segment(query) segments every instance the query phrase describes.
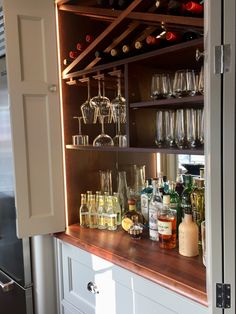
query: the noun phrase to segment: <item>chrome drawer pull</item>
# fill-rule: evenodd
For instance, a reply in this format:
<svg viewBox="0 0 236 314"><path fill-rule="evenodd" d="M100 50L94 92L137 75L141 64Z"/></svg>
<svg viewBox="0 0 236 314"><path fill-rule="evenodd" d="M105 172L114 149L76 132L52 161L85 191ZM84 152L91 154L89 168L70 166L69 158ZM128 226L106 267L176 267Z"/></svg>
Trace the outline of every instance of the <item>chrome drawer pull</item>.
<svg viewBox="0 0 236 314"><path fill-rule="evenodd" d="M11 291L14 287L14 281L12 280L8 282L4 284L4 283L0 281L0 286L3 292L7 292Z"/></svg>
<svg viewBox="0 0 236 314"><path fill-rule="evenodd" d="M92 293L95 294L99 294L99 291L95 283L91 282L90 281L87 285L87 290Z"/></svg>

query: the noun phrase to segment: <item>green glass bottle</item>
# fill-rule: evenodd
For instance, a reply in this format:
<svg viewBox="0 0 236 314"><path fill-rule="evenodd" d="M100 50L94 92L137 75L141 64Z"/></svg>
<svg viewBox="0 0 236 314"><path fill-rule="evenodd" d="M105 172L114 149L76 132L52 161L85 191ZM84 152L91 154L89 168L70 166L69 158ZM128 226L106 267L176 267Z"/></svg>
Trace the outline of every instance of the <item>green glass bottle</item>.
<svg viewBox="0 0 236 314"><path fill-rule="evenodd" d="M148 227L149 217L149 205L152 195L153 190L152 183L152 179L147 179L145 184L145 188L141 191L141 212L145 219L145 225L147 225Z"/></svg>
<svg viewBox="0 0 236 314"><path fill-rule="evenodd" d="M181 216L184 217L184 214L186 210L192 211L191 198L191 194L193 190L192 179L192 177L193 176L185 174L187 175L184 175L184 189L182 193L181 200Z"/></svg>
<svg viewBox="0 0 236 314"><path fill-rule="evenodd" d="M181 207L180 200L181 200L179 195L177 191L176 190L176 184L173 180L170 184L169 188L170 202L170 207L171 209L176 210L176 221L177 239L178 237L178 230L179 224L180 224L182 220Z"/></svg>

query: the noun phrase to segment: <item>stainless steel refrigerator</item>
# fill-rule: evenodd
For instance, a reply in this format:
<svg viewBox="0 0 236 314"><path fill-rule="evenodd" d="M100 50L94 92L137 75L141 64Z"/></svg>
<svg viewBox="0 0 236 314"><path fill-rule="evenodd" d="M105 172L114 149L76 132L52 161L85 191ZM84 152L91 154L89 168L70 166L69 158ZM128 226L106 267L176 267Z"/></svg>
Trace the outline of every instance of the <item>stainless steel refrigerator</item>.
<svg viewBox="0 0 236 314"><path fill-rule="evenodd" d="M30 242L30 238L18 239L16 235L16 215L14 193L14 175L11 139L11 127L9 105L8 99L7 78L5 56L0 57L0 314L29 314L33 313L33 301L32 284L31 269Z"/></svg>

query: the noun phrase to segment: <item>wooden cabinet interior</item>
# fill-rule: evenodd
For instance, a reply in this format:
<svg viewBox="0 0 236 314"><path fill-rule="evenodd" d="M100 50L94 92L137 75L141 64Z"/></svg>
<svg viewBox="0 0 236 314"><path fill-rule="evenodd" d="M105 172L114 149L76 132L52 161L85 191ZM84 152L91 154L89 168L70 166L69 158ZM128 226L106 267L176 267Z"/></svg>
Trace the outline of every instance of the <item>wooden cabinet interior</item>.
<svg viewBox="0 0 236 314"><path fill-rule="evenodd" d="M156 177L156 152L181 154L203 154L203 148L178 150L179 149L158 149L155 144L155 113L158 108L203 108L203 96L196 96L179 99L166 99L153 101L150 96L151 75L156 72L175 72L176 70L189 68L199 70L202 64L195 59L196 49L203 50L203 37L139 54L133 55L128 58L120 58L108 63L101 59L95 61L94 54L96 50L109 52L112 48L120 48L123 43L127 41L133 42L139 32L144 33L148 28L161 29L161 22L165 22L166 27L171 30L182 32L192 30L203 33L203 18L186 17L156 14L153 8L155 1L142 1L134 0L132 9L129 7L123 11L97 8L96 1L68 1L58 6L61 66L62 72L62 85L64 133L66 164L69 224L78 223L78 210L80 202L80 194L90 190L95 191L99 189L99 170L111 169L113 173L113 190L116 191L116 184L115 180L118 170L127 170L129 183L131 184L130 169L132 164L146 164L146 177ZM97 81L92 78L98 73L105 73L106 96L111 99L115 98L116 90L116 81L108 73L115 68L121 69L123 74L122 83L122 93L127 100L127 123L125 127L129 145L125 148L107 147L98 148L91 146L93 140L100 132L101 128L99 124L87 125L82 124L82 132L89 135L90 146L86 147L72 146L72 135L78 134L78 125L72 117L81 115L80 107L87 98L87 85L78 80L83 77L91 77L91 96L97 95ZM68 66L63 65L63 59L68 57L69 50L76 50L76 44L80 41L84 42L85 34L92 34L95 39L82 53L82 57L74 61ZM116 129L114 124L105 124L106 132L111 136L115 135Z"/></svg>

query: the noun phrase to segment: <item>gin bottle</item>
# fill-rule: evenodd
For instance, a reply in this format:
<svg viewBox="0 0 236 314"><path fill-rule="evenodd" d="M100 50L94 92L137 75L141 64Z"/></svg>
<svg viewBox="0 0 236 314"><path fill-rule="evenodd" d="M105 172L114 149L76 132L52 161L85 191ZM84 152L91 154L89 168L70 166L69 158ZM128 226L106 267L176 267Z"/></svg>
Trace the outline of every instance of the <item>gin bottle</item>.
<svg viewBox="0 0 236 314"><path fill-rule="evenodd" d="M181 202L181 214L183 218L186 210L188 211L192 211L191 198L191 194L193 189L192 184L192 176L190 175L184 175L184 189L182 193Z"/></svg>
<svg viewBox="0 0 236 314"><path fill-rule="evenodd" d="M152 181L151 179L147 179L145 188L141 191L141 212L144 217L145 221L148 227L149 215L149 205L152 195L153 190L152 185Z"/></svg>
<svg viewBox="0 0 236 314"><path fill-rule="evenodd" d="M170 196L170 207L171 209L176 210L176 222L177 238L178 236L178 227L182 220L181 207L180 202L180 198L178 192L176 190L176 186L175 182L172 181L170 184L169 194Z"/></svg>
<svg viewBox="0 0 236 314"><path fill-rule="evenodd" d="M153 180L152 182L153 190L152 198L151 198L149 206L149 238L154 241L158 241L159 240L158 229L158 213L159 211L162 207L162 198L159 190L157 186L158 183L157 180Z"/></svg>

